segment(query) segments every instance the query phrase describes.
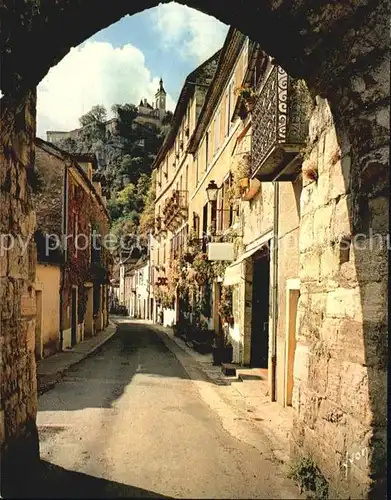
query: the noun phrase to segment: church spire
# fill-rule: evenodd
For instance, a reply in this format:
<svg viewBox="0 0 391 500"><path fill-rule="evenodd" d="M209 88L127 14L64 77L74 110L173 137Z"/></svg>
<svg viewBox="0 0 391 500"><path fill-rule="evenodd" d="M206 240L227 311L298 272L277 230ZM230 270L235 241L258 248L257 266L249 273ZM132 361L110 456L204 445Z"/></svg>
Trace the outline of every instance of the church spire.
<svg viewBox="0 0 391 500"><path fill-rule="evenodd" d="M158 91L159 93L163 93L166 94L166 92L163 85L163 81L162 76L159 81L159 87Z"/></svg>
<svg viewBox="0 0 391 500"><path fill-rule="evenodd" d="M167 94L164 88L163 84L163 80L164 79L160 78L159 85L159 87L155 95L155 107L158 111L160 120L162 120L164 116L166 113L166 96Z"/></svg>

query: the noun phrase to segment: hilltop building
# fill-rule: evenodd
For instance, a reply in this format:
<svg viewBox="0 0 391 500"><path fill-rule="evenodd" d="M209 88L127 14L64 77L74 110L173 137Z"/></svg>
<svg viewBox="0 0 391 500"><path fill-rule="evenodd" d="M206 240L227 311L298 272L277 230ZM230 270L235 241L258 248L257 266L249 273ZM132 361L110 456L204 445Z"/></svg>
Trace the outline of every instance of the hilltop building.
<svg viewBox="0 0 391 500"><path fill-rule="evenodd" d="M164 119L167 113L166 104L166 98L167 94L164 88L163 79L160 77L159 86L155 95L155 101L151 105L146 98L141 99L137 109L138 111L138 115L133 122L141 125L146 124L151 124L157 127L161 126ZM47 141L56 144L66 139L71 139L76 140L87 127L81 127L70 131L47 131ZM113 118L105 122L106 136L115 135L118 131L118 122L117 118Z"/></svg>

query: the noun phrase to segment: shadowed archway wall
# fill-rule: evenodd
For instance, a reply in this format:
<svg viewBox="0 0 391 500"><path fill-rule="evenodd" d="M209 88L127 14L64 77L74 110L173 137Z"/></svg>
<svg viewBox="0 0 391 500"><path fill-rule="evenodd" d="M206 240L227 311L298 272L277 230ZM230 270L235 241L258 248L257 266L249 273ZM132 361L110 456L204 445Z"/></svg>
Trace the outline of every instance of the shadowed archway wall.
<svg viewBox="0 0 391 500"><path fill-rule="evenodd" d="M348 253L340 251L339 241L351 241L360 232L367 243L372 230L385 239L388 232L389 105L388 2L384 0L346 0L342 2L322 2L314 0L233 0L228 7L226 0L186 0L186 4L237 28L254 40L293 76L304 78L317 102L311 121L306 164L316 163L319 173L318 182L304 185L301 202L300 257L301 294L298 315L298 347L295 365L295 421L292 444L293 453L312 453L328 478L335 481L335 489L379 498L385 484L386 402L386 366L388 258L387 248L351 247ZM54 2L35 0L20 2L5 0L1 7L1 89L4 95L1 101L0 227L2 235L13 235L14 247L0 252L1 368L0 435L4 468L19 472L38 456L38 440L35 422L37 401L34 353L35 304L35 249L31 239L35 224L28 182L29 173L33 167L37 85L51 67L60 61L72 47L126 15L156 6L160 2L149 0L58 0ZM372 450L367 463L344 468L345 455L357 445ZM22 250L27 240L27 252Z"/></svg>

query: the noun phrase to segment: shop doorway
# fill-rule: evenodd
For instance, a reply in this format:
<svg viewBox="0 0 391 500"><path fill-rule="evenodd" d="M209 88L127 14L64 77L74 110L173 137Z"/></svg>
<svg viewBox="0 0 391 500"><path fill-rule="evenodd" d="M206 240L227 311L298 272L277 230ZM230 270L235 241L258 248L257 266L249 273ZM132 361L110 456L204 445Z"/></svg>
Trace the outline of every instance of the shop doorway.
<svg viewBox="0 0 391 500"><path fill-rule="evenodd" d="M267 369L268 365L269 333L269 296L270 274L270 260L268 248L257 251L253 258L253 285L252 308L251 345L251 354L250 363L251 367Z"/></svg>

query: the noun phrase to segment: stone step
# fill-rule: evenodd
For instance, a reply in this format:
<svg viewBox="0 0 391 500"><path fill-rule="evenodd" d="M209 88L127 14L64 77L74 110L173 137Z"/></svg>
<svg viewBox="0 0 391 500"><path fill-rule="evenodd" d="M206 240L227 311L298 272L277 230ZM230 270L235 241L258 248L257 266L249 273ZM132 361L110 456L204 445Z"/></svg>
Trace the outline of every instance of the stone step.
<svg viewBox="0 0 391 500"><path fill-rule="evenodd" d="M261 375L243 374L239 374L237 378L243 382L246 381L260 381L265 380Z"/></svg>
<svg viewBox="0 0 391 500"><path fill-rule="evenodd" d="M210 343L206 342L193 341L193 346L196 351L201 354L207 354L211 352L212 350Z"/></svg>
<svg viewBox="0 0 391 500"><path fill-rule="evenodd" d="M236 366L230 363L222 363L221 366L222 371L225 376L236 376Z"/></svg>

